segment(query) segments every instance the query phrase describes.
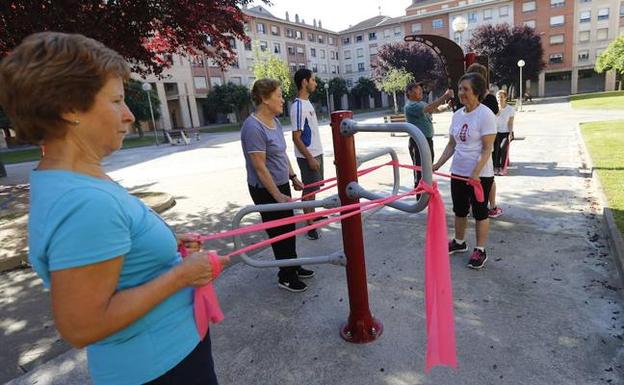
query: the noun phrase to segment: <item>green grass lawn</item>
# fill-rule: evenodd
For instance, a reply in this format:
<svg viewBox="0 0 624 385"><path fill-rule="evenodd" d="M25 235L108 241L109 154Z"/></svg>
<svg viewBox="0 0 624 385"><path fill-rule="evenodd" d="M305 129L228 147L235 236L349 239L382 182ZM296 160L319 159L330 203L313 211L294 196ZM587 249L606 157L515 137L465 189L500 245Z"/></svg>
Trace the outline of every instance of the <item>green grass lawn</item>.
<svg viewBox="0 0 624 385"><path fill-rule="evenodd" d="M582 134L590 152L594 169L598 172L598 175L608 201L608 205L613 211L617 225L621 233L624 234L624 120L617 121L582 123L581 128Z"/></svg>
<svg viewBox="0 0 624 385"><path fill-rule="evenodd" d="M586 94L576 95L571 95L571 103L573 108L582 109L620 109L624 110L624 91L615 91L613 92L606 92Z"/></svg>

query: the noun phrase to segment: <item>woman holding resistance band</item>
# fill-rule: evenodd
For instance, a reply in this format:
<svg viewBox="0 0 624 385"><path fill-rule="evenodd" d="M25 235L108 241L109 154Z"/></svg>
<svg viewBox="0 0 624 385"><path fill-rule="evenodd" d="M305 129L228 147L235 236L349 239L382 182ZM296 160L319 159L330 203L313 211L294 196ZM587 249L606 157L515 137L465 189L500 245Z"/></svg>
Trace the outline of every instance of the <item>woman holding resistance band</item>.
<svg viewBox="0 0 624 385"><path fill-rule="evenodd" d="M302 190L304 186L292 169L286 150L286 143L281 125L277 118L283 111L284 101L279 81L270 79L259 79L254 84L252 90L252 99L257 110L244 121L241 131L241 143L245 158L246 164L248 188L252 199L256 205L275 203L285 203L290 201L291 195L289 180L293 182L293 188L298 191ZM310 278L314 276L314 272L299 266L293 267L281 267L278 276L278 287L293 292L304 292L308 286L299 278ZM295 236L271 244L276 259L284 259L297 258ZM260 212L263 222L290 217L294 215L293 210ZM295 223L266 230L269 237L272 238L295 230Z"/></svg>
<svg viewBox="0 0 624 385"><path fill-rule="evenodd" d="M486 93L486 83L483 77L477 73L467 73L460 79L458 89L458 96L464 107L454 113L449 131L449 141L439 160L433 166L433 171L438 170L449 158L453 157L451 168L452 175L480 181L483 188L484 196L488 196L494 177L492 161L492 148L496 133L496 119L491 110L480 102ZM451 179L451 190L455 220L455 238L449 242L449 254L468 251L465 239L465 232L467 224L467 217L470 207L476 222L476 245L467 266L474 269L480 269L485 265L487 258L485 247L487 241L489 226L487 200L479 203L476 199L473 187L464 181Z"/></svg>
<svg viewBox="0 0 624 385"><path fill-rule="evenodd" d="M89 371L94 385L176 384L217 385L209 334L199 335L194 318L193 287L203 286L213 280L213 267L206 252L197 252L182 260L178 254L176 236L160 217L103 172L102 159L118 149L135 118L124 101L124 82L130 75L128 65L120 55L97 41L78 34L44 32L29 36L0 62L0 102L21 139L37 145L45 144L46 153L30 176L29 259L34 269L49 289L55 323L62 337L75 347L87 349Z"/></svg>

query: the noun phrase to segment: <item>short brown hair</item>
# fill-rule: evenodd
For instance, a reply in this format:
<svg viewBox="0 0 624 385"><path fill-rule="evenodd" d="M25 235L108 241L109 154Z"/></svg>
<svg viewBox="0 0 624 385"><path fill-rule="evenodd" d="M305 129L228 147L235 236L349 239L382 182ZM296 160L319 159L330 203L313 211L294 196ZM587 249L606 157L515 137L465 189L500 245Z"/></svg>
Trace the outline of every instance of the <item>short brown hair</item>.
<svg viewBox="0 0 624 385"><path fill-rule="evenodd" d="M72 110L87 111L92 107L96 95L111 76L118 76L127 81L130 74L129 67L121 55L95 40L79 34L70 34L54 32L44 32L29 35L7 56L0 61L0 104L11 121L19 139L34 144L39 144L47 138L59 138L65 135L68 122L62 118L62 114Z"/></svg>
<svg viewBox="0 0 624 385"><path fill-rule="evenodd" d="M473 63L467 68L466 73L477 73L481 75L486 82L489 77L488 74L488 70L486 67L481 64L477 63Z"/></svg>
<svg viewBox="0 0 624 385"><path fill-rule="evenodd" d="M282 85L278 80L270 79L264 78L266 79L260 79L255 81L253 85L251 93L253 102L255 106L262 104L263 100L269 98L274 91Z"/></svg>

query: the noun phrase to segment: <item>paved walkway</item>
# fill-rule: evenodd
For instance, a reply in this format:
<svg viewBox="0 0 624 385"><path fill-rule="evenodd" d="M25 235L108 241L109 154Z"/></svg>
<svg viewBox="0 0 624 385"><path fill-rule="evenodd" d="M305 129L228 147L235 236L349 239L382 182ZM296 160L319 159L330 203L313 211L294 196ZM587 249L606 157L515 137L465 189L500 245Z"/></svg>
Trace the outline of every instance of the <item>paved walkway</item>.
<svg viewBox="0 0 624 385"><path fill-rule="evenodd" d="M227 270L216 284L227 320L211 329L218 375L222 384L374 384L403 385L426 384L624 384L624 327L621 283L602 232L601 211L590 179L581 171L583 160L577 128L578 121L624 119L623 112L573 111L566 102L528 106L516 118L517 141L512 144L510 176L498 178L498 199L506 214L492 222L489 248L490 262L486 269L477 272L464 268L468 255L452 256L452 262L459 369L436 368L428 375L423 374L425 346L423 283L423 242L426 216L422 213L411 215L385 208L366 222L365 237L371 309L386 327L380 340L363 346L342 342L337 331L348 315L348 299L343 268L322 265L306 294L292 294L276 289L275 272L238 265ZM164 215L179 231L190 229L207 233L226 229L237 210L251 202L246 192L243 162L237 133L215 134L187 148L145 148L118 152L106 161L108 171L125 185L172 193L178 204ZM83 353L54 342L48 304L38 282L27 269L0 275L0 346L17 346L7 355L4 348L0 354L5 370L31 370L8 384L89 384ZM402 161L408 162L407 138L369 133L356 135L356 147L361 154L386 145L396 149ZM321 241L297 240L300 256L326 254L342 248L338 225L323 231ZM391 172L381 171L362 178L361 183L371 189L389 191ZM442 153L450 113L435 116L437 154ZM67 350L45 365L36 365L35 345L44 351ZM333 157L331 134L325 128L323 139L329 166ZM449 182L440 179L440 188L450 213ZM226 242L209 245L219 251L232 246ZM411 184L409 172L402 172L403 185ZM466 239L474 246L473 224ZM31 314L20 313L19 309L30 306ZM9 166L11 175L19 167L32 166ZM330 166L327 177L335 175Z"/></svg>

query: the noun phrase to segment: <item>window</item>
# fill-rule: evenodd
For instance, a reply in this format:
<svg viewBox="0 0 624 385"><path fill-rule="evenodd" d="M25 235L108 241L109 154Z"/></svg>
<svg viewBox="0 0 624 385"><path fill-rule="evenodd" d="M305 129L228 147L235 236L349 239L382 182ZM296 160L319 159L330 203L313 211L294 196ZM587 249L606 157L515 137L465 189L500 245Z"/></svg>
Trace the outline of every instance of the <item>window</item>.
<svg viewBox="0 0 624 385"><path fill-rule="evenodd" d="M334 37L328 37L328 44L333 45L335 45L335 41Z"/></svg>
<svg viewBox="0 0 624 385"><path fill-rule="evenodd" d="M554 53L549 55L549 64L559 64L563 63L563 53Z"/></svg>
<svg viewBox="0 0 624 385"><path fill-rule="evenodd" d="M504 17L509 15L509 6L503 6L499 7L499 16Z"/></svg>
<svg viewBox="0 0 624 385"><path fill-rule="evenodd" d="M310 50L311 54L311 57L316 57L316 50L315 48L311 48Z"/></svg>
<svg viewBox="0 0 624 385"><path fill-rule="evenodd" d="M304 55L304 48L299 46L297 47L296 48L296 53L299 55Z"/></svg>
<svg viewBox="0 0 624 385"><path fill-rule="evenodd" d="M296 63L289 63L290 72L295 72L297 71L297 67Z"/></svg>
<svg viewBox="0 0 624 385"><path fill-rule="evenodd" d="M239 64L238 59L235 59L234 63L232 64L231 65L232 68L239 68Z"/></svg>
<svg viewBox="0 0 624 385"><path fill-rule="evenodd" d="M274 48L273 51L276 55L277 54L281 53L281 47L279 43L275 43L273 44Z"/></svg>
<svg viewBox="0 0 624 385"><path fill-rule="evenodd" d="M301 31L297 30L295 32L295 36L297 40L303 40L303 35Z"/></svg>
<svg viewBox="0 0 624 385"><path fill-rule="evenodd" d="M275 36L280 36L280 28L277 26L272 25L271 28L271 34Z"/></svg>
<svg viewBox="0 0 624 385"><path fill-rule="evenodd" d="M598 10L598 14L597 19L600 20L605 20L609 18L609 8L602 8Z"/></svg>
<svg viewBox="0 0 624 385"><path fill-rule="evenodd" d="M231 77L228 81L236 85L241 85L242 83L242 78L240 77Z"/></svg>
<svg viewBox="0 0 624 385"><path fill-rule="evenodd" d="M550 0L551 9L552 8L564 7L565 5L565 0Z"/></svg>
<svg viewBox="0 0 624 385"><path fill-rule="evenodd" d="M526 21L522 24L524 25L535 29L536 25L536 21L534 20L530 20Z"/></svg>
<svg viewBox="0 0 624 385"><path fill-rule="evenodd" d="M536 9L536 2L534 1L530 1L528 2L523 2L522 5L522 12L528 12L535 11Z"/></svg>
<svg viewBox="0 0 624 385"><path fill-rule="evenodd" d="M257 32L261 34L265 34L265 25L262 23L257 23L256 26Z"/></svg>
<svg viewBox="0 0 624 385"><path fill-rule="evenodd" d="M321 72L322 73L327 73L327 65L324 64L320 66Z"/></svg>
<svg viewBox="0 0 624 385"><path fill-rule="evenodd" d="M391 30L389 29L385 29L384 32L384 38L390 38L391 36Z"/></svg>
<svg viewBox="0 0 624 385"><path fill-rule="evenodd" d="M562 44L564 43L564 35L562 34L558 34L554 35L551 35L549 39L551 45Z"/></svg>
<svg viewBox="0 0 624 385"><path fill-rule="evenodd" d="M352 71L352 65L350 64L346 64L345 67L345 72L347 73L351 73Z"/></svg>
<svg viewBox="0 0 624 385"><path fill-rule="evenodd" d="M295 47L292 46L288 46L287 49L288 55L295 55Z"/></svg>
<svg viewBox="0 0 624 385"><path fill-rule="evenodd" d="M590 31L580 31L579 34L579 41L582 42L589 42L590 38Z"/></svg>
<svg viewBox="0 0 624 385"><path fill-rule="evenodd" d="M244 49L247 51L252 51L252 45L251 41L249 41L244 43Z"/></svg>
<svg viewBox="0 0 624 385"><path fill-rule="evenodd" d="M351 51L349 50L345 50L344 52L343 50L343 55L344 59L351 59Z"/></svg>
<svg viewBox="0 0 624 385"><path fill-rule="evenodd" d="M335 52L334 51L330 51L330 58L331 60L335 60L336 58Z"/></svg>
<svg viewBox="0 0 624 385"><path fill-rule="evenodd" d="M320 51L320 57L321 59L325 59L326 55L326 51L322 49Z"/></svg>
<svg viewBox="0 0 624 385"><path fill-rule="evenodd" d="M195 76L193 77L194 85L195 89L207 89L207 85L206 78L203 76Z"/></svg>
<svg viewBox="0 0 624 385"><path fill-rule="evenodd" d="M331 72L332 74L336 74L337 73L336 66L337 65L331 65Z"/></svg>
<svg viewBox="0 0 624 385"><path fill-rule="evenodd" d="M591 21L591 11L589 10L585 10L587 11L581 11L579 14L579 22L582 23L586 23Z"/></svg>
<svg viewBox="0 0 624 385"><path fill-rule="evenodd" d="M607 40L608 38L608 28L599 28L601 29L597 29L597 33L596 38L598 40Z"/></svg>
<svg viewBox="0 0 624 385"><path fill-rule="evenodd" d="M350 44L350 37L345 37L341 39L343 40L342 41L343 45L347 45Z"/></svg>
<svg viewBox="0 0 624 385"><path fill-rule="evenodd" d="M411 29L412 33L418 33L422 31L422 24L420 23L415 23L411 25Z"/></svg>
<svg viewBox="0 0 624 385"><path fill-rule="evenodd" d="M363 53L363 48L358 48L356 51L356 56L359 58L364 56Z"/></svg>
<svg viewBox="0 0 624 385"><path fill-rule="evenodd" d="M351 79L347 79L346 82L347 87L351 88L352 86L353 88L353 80Z"/></svg>
<svg viewBox="0 0 624 385"><path fill-rule="evenodd" d="M267 51L268 47L268 43L265 41L260 41L259 46L261 51L263 52Z"/></svg>
<svg viewBox="0 0 624 385"><path fill-rule="evenodd" d="M246 61L246 67L249 72L253 72L254 64L254 59L252 58L247 58Z"/></svg>
<svg viewBox="0 0 624 385"><path fill-rule="evenodd" d="M365 64L363 63L358 63L358 72L364 72L365 70Z"/></svg>
<svg viewBox="0 0 624 385"><path fill-rule="evenodd" d="M484 17L483 15L484 20L487 20L492 18L492 9L484 9L483 14L484 12Z"/></svg>
<svg viewBox="0 0 624 385"><path fill-rule="evenodd" d="M620 8L619 13L620 17L624 17L624 2L621 2L620 4Z"/></svg>
<svg viewBox="0 0 624 385"><path fill-rule="evenodd" d="M397 36L401 36L402 32L401 28L402 27L398 26L394 28L394 35Z"/></svg>
<svg viewBox="0 0 624 385"><path fill-rule="evenodd" d="M375 44L374 46L370 46L369 49L369 53L372 55L376 55L378 51L378 48Z"/></svg>
<svg viewBox="0 0 624 385"><path fill-rule="evenodd" d="M462 33L458 32L454 32L454 39L455 43L460 44L461 40Z"/></svg>
<svg viewBox="0 0 624 385"><path fill-rule="evenodd" d="M230 46L234 49L238 48L237 47L236 40L234 38L230 38L229 40Z"/></svg>
<svg viewBox="0 0 624 385"><path fill-rule="evenodd" d="M550 26L552 27L556 26L560 26L564 25L565 20L564 15L560 15L556 16L552 16L550 19Z"/></svg>
<svg viewBox="0 0 624 385"><path fill-rule="evenodd" d="M320 35L318 35L318 43L323 44L324 44L324 36Z"/></svg>
<svg viewBox="0 0 624 385"><path fill-rule="evenodd" d="M223 85L223 81L221 77L210 77L210 82L213 87L219 85Z"/></svg>
<svg viewBox="0 0 624 385"><path fill-rule="evenodd" d="M362 42L363 40L363 35L357 35L355 39L356 42Z"/></svg>
<svg viewBox="0 0 624 385"><path fill-rule="evenodd" d="M584 61L589 60L589 50L580 50L578 53L578 60L580 61Z"/></svg>
<svg viewBox="0 0 624 385"><path fill-rule="evenodd" d="M306 68L305 64L301 63L299 63L298 68L300 69L304 69Z"/></svg>
<svg viewBox="0 0 624 385"><path fill-rule="evenodd" d="M290 38L293 38L294 36L294 30L293 30L289 28L287 28L286 31L286 36Z"/></svg>
<svg viewBox="0 0 624 385"><path fill-rule="evenodd" d="M443 28L444 24L443 19L434 19L432 22L432 26L434 29L438 29Z"/></svg>
<svg viewBox="0 0 624 385"><path fill-rule="evenodd" d="M369 41L376 40L377 38L376 32L370 32L368 35L368 37Z"/></svg>
<svg viewBox="0 0 624 385"><path fill-rule="evenodd" d="M318 71L318 65L315 63L313 63L312 66L311 70L313 71L311 72L317 73Z"/></svg>
<svg viewBox="0 0 624 385"><path fill-rule="evenodd" d="M315 42L316 40L316 38L314 34L312 33L308 33L308 41L311 42Z"/></svg>
<svg viewBox="0 0 624 385"><path fill-rule="evenodd" d="M476 23L477 21L477 13L475 12L469 12L468 15L468 22L471 23Z"/></svg>
<svg viewBox="0 0 624 385"><path fill-rule="evenodd" d="M250 31L249 23L246 23L245 21L244 26L244 32L249 33L247 32L251 32Z"/></svg>

